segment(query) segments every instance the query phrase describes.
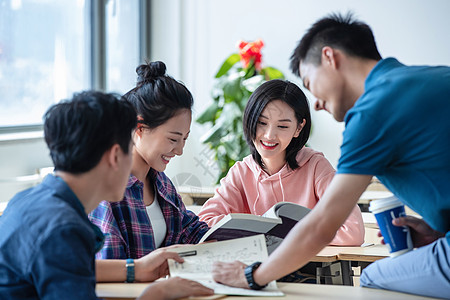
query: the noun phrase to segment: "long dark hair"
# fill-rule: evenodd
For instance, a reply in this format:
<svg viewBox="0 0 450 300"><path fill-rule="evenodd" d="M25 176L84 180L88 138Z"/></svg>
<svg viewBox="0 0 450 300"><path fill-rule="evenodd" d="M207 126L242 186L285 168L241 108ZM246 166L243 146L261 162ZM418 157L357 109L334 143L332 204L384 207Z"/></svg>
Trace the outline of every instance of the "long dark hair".
<svg viewBox="0 0 450 300"><path fill-rule="evenodd" d="M306 123L298 137L293 137L290 143L286 149L286 160L289 166L292 170L297 168L298 164L296 158L298 152L306 143L309 138L311 126L311 119L309 105L306 97L298 86L288 81L278 79L265 82L255 90L249 99L244 112L243 123L243 128L246 141L250 149L252 156L259 165L264 169L264 165L260 155L255 148L254 143L258 121L262 112L268 103L275 100L281 100L290 106L294 111L298 124L297 122L296 127L306 119Z"/></svg>

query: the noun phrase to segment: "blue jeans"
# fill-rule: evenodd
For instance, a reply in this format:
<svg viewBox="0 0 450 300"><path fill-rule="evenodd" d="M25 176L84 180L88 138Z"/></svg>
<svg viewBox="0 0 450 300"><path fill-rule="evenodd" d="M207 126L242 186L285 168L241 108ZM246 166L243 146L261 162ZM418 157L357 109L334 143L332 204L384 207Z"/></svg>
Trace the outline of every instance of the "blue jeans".
<svg viewBox="0 0 450 300"><path fill-rule="evenodd" d="M364 287L377 288L390 290L426 296L450 299L450 246L445 238L441 238L432 243L394 258L386 258L373 263L363 270L360 279L360 285Z"/></svg>

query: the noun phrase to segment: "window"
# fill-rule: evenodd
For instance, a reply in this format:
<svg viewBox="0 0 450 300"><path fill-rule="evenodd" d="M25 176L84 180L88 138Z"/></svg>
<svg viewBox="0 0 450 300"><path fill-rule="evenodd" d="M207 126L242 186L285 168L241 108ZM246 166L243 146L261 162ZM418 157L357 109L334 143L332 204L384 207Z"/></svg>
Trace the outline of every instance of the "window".
<svg viewBox="0 0 450 300"><path fill-rule="evenodd" d="M42 1L38 0L0 0L0 126L10 126L40 124L44 113L51 104L69 96L75 91L81 90L89 87L88 39L84 38L90 33L86 18L86 7L84 1L72 0L59 1L55 0Z"/></svg>
<svg viewBox="0 0 450 300"><path fill-rule="evenodd" d="M136 80L135 67L149 54L142 52L142 44L148 44L149 36L140 34L143 26L148 26L149 10L147 0L0 0L0 129L17 128L28 128L32 125L42 124L42 117L49 106L63 99L70 98L74 92L92 88L114 92L123 93L132 88Z"/></svg>
<svg viewBox="0 0 450 300"><path fill-rule="evenodd" d="M138 64L143 62L139 62L139 5L138 1L132 1L126 0L124 1L109 1L106 7L106 90L123 94L135 86L136 80L136 74L135 70Z"/></svg>

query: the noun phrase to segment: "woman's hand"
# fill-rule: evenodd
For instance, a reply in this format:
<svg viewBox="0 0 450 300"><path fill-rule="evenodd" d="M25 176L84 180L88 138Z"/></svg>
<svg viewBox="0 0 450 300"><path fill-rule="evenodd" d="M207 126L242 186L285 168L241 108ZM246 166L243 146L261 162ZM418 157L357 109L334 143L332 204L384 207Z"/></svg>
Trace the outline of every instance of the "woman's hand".
<svg viewBox="0 0 450 300"><path fill-rule="evenodd" d="M230 263L219 262L215 262L213 265L212 275L214 280L219 283L231 286L243 288L249 288L247 280L245 276L245 268L248 266L239 261L235 261Z"/></svg>
<svg viewBox="0 0 450 300"><path fill-rule="evenodd" d="M146 288L142 294L138 299L143 300L149 299L166 300L182 298L193 296L208 296L214 294L214 290L206 287L197 282L185 279L178 277L173 277L166 280L159 281L151 284Z"/></svg>
<svg viewBox="0 0 450 300"><path fill-rule="evenodd" d="M157 279L165 276L169 274L167 259L173 259L177 262L181 263L185 261L175 252L169 251L179 245L175 245L170 247L160 248L155 250L147 255L135 260L135 275L136 281L144 282L153 281Z"/></svg>
<svg viewBox="0 0 450 300"><path fill-rule="evenodd" d="M414 247L421 247L429 244L433 242L439 238L444 237L444 234L433 229L423 220L419 218L411 216L407 216L405 217L401 217L397 218L392 221L393 225L398 226L409 226L412 240ZM382 238L381 232L378 232L378 236ZM385 245L384 239L380 242Z"/></svg>

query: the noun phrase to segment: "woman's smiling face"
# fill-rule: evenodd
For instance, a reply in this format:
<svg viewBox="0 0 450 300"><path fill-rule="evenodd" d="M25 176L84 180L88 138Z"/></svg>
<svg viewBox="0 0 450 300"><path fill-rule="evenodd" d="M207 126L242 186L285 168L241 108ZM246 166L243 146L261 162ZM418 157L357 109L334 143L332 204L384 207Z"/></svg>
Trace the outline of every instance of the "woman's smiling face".
<svg viewBox="0 0 450 300"><path fill-rule="evenodd" d="M273 100L266 105L259 118L256 130L255 140L253 142L257 151L265 162L274 159L278 161L282 159L285 160L286 150L293 137L298 137L302 127L298 122L293 109L286 103L280 100Z"/></svg>
<svg viewBox="0 0 450 300"><path fill-rule="evenodd" d="M145 125L141 128L136 129L137 131L135 138L135 147L136 151L149 166L157 171L161 172L165 170L167 165L175 155L182 155L186 140L189 136L191 121L191 111L188 109L182 109L174 116L161 125L153 129L146 128Z"/></svg>

